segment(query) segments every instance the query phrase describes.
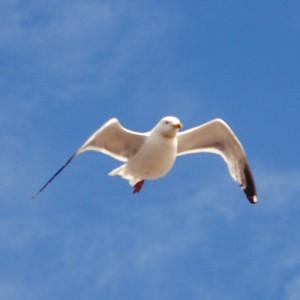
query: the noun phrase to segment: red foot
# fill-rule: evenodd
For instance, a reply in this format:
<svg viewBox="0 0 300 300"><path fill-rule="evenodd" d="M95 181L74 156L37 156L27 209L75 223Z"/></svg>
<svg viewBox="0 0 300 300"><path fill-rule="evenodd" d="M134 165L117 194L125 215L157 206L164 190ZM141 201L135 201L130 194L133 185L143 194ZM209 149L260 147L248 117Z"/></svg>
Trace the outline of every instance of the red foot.
<svg viewBox="0 0 300 300"><path fill-rule="evenodd" d="M140 191L142 188L144 184L144 180L137 182L134 186L134 188L133 193L137 193L140 192Z"/></svg>

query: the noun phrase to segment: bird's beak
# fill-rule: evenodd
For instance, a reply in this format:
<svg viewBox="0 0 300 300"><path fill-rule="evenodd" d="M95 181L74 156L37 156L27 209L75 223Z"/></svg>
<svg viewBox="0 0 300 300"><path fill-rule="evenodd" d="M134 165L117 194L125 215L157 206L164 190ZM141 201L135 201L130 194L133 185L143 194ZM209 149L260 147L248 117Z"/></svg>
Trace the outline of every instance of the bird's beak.
<svg viewBox="0 0 300 300"><path fill-rule="evenodd" d="M180 129L184 126L180 123L177 124L172 127L179 129Z"/></svg>

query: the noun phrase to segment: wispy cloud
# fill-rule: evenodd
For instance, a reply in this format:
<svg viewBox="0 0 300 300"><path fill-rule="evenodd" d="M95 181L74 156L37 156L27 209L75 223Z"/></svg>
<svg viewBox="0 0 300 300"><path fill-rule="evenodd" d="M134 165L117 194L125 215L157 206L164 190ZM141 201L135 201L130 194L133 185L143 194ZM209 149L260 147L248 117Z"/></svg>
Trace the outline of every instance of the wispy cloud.
<svg viewBox="0 0 300 300"><path fill-rule="evenodd" d="M58 202L40 200L27 208L28 204L18 201L6 206L6 211L13 211L16 219L2 219L0 233L2 254L23 252L24 256L16 256L16 261L21 271L31 266L28 277L18 276L14 279L9 274L5 281L5 286L21 286L20 291L30 299L32 295L40 295L44 290L53 298L55 293L71 295L72 286L77 285L76 293L79 299L92 298L97 294L106 297L111 294L117 297L129 291L124 287L130 286L137 282L146 286L145 290L137 292L147 300L159 295L150 288L166 283L166 278L176 281L176 276L185 271L184 263L195 264L189 271L196 274L185 282L186 295L196 295L200 297L245 295L244 283L255 277L250 295L256 296L255 284L269 300L277 293L292 295L297 293L297 279L290 276L298 269L300 258L297 250L300 243L296 232L289 227L298 219L295 213L299 207L294 201L300 191L299 185L300 174L295 171L285 173L260 171L256 176L260 201L256 206L250 206L237 185L234 195L234 183L227 179L227 171L224 165L224 172L218 173L218 185L205 179L198 191L183 179L175 181L184 185L177 195L173 185L168 186L168 179L155 182L157 189L162 188L166 191L162 194L154 189L149 195L146 189L140 200L133 199L124 201L120 199L106 200L105 208L97 207L97 212L91 214L90 207L93 202L84 205L77 201L76 206L83 205L81 210L70 209L74 205L65 203L60 214L54 207ZM222 285L225 279L217 275L220 270L227 272L232 269L231 274L226 281L234 282L238 279L242 287L234 286L235 294L231 289L233 284ZM203 278L203 271L220 286L217 292L209 288L207 279ZM47 260L39 261L39 265L32 262L33 257L42 255L41 251L47 251ZM197 262L190 261L188 256L196 250ZM174 264L181 266L175 274L172 270ZM28 278L40 277L36 283L30 282ZM175 171L169 176L177 176L181 175ZM30 287L30 292L21 288L25 286ZM289 183L288 191L281 193ZM22 195L22 186L17 195ZM65 282L65 277L69 277L69 282ZM232 193L234 197L227 196Z"/></svg>
<svg viewBox="0 0 300 300"><path fill-rule="evenodd" d="M295 300L299 299L300 295L300 275L296 276L286 284L286 291L285 298L283 299L291 300Z"/></svg>
<svg viewBox="0 0 300 300"><path fill-rule="evenodd" d="M266 203L265 208L269 211L273 211L282 212L288 210L299 208L299 203L293 200L299 195L300 191L300 175L298 170L290 170L285 172L276 172L272 171L264 172L260 172L258 177L259 187L261 191L261 195L262 201Z"/></svg>
<svg viewBox="0 0 300 300"><path fill-rule="evenodd" d="M187 31L195 24L181 28L183 18L187 16L171 9L168 2L158 6L149 1L137 1L130 6L122 0L100 3L93 1L21 1L13 0L0 3L1 99L0 122L1 126L0 185L1 196L0 237L0 252L2 259L0 279L0 298L7 299L100 299L138 298L143 299L177 299L225 299L272 299L279 295L288 299L299 297L300 240L298 236L300 170L270 169L255 164L253 169L258 191L259 203L255 206L250 205L237 185L233 183L223 162L215 163L203 155L203 162L196 167L197 157L180 159L168 177L154 182L148 182L140 195L133 197L129 186L120 179L104 178L111 167L109 158L102 156L100 165L86 157L75 162L40 199L32 203L29 198L65 157L66 152L80 144L94 128L113 115L118 117L124 125L134 130L149 130L158 118L166 114L174 114L181 117L186 129L216 115L215 107L227 107L232 115L237 114L241 120L245 117L236 106L237 102L202 101L211 89L201 92L198 85L210 85L202 68L186 79L195 62L193 56L188 64L184 64L186 56L198 52L199 41L190 43L186 37L196 38L203 28L195 27L192 36ZM216 68L211 78L218 72L215 54L217 49L209 58L215 62L205 66ZM184 44L177 53L173 50L180 42ZM180 30L181 36L179 42L173 38ZM194 20L203 13L200 8Z"/></svg>

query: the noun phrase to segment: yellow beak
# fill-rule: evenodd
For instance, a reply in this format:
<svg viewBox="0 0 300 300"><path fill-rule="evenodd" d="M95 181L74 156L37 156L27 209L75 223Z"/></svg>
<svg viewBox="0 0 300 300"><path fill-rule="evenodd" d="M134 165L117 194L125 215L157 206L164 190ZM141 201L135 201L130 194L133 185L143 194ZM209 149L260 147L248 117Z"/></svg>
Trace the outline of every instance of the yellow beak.
<svg viewBox="0 0 300 300"><path fill-rule="evenodd" d="M174 128L175 128L179 129L183 127L184 126L180 123L179 123L175 125L174 124Z"/></svg>

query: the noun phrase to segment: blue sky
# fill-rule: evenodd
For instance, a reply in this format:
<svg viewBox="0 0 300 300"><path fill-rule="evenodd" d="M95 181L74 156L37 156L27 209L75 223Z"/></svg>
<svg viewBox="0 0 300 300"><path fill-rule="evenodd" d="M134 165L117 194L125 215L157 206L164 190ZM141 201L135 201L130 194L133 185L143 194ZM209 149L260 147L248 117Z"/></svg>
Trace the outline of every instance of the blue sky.
<svg viewBox="0 0 300 300"><path fill-rule="evenodd" d="M0 122L1 126L0 185L1 198L0 221L0 299L280 299L300 299L300 180L299 137L300 55L300 1L294 1L138 1L112 1L80 0L76 1L11 0L0 2ZM240 189L231 179L224 163L219 157L207 154L180 157L169 175L159 180L146 182L141 194L133 195L129 184L120 178L106 175L121 163L107 156L92 152L81 155L33 202L29 199L81 144L101 125L111 117L117 117L126 128L138 131L148 131L164 115L174 115L181 119L185 130L217 117L224 119L233 129L243 144L256 181L259 203L251 206Z"/></svg>

